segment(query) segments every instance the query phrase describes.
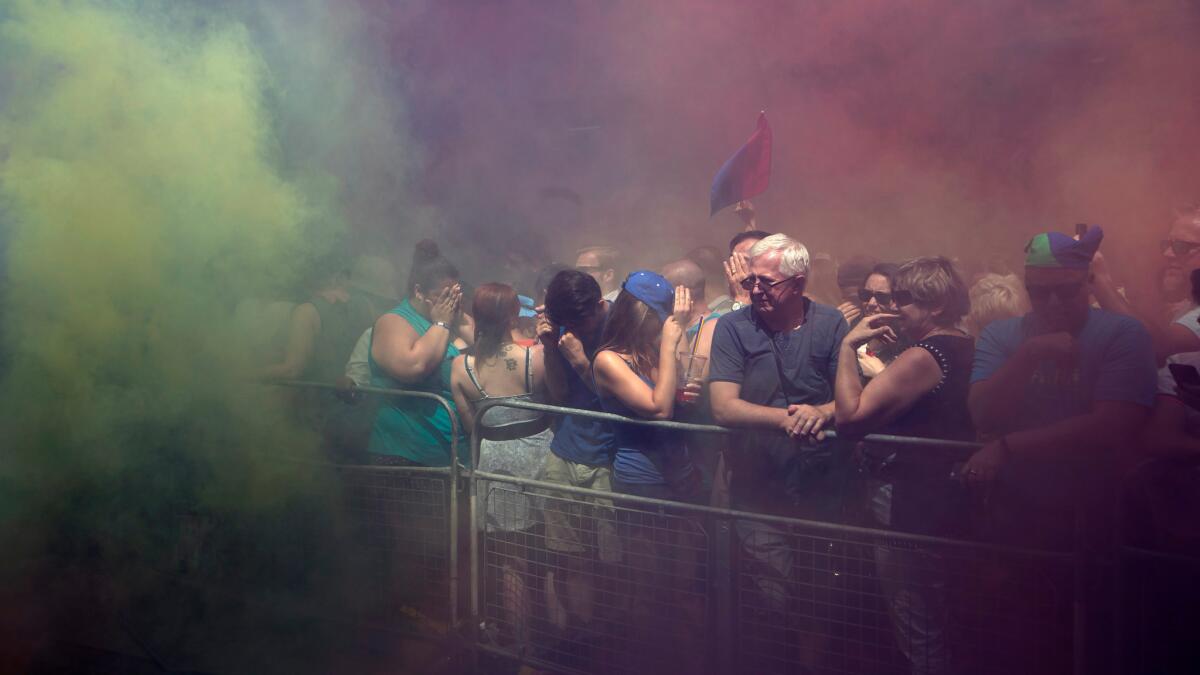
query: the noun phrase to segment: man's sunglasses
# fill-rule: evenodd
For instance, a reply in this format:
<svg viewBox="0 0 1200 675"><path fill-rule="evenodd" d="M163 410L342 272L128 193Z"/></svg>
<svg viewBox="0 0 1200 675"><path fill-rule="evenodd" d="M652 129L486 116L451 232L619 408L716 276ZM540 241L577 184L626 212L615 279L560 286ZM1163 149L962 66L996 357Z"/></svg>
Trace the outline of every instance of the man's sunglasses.
<svg viewBox="0 0 1200 675"><path fill-rule="evenodd" d="M761 285L764 291L770 291L776 287L801 277L790 277L776 281L772 281L763 277L752 275L742 281L740 285L745 291L752 291L756 285Z"/></svg>
<svg viewBox="0 0 1200 675"><path fill-rule="evenodd" d="M1031 300L1040 301L1048 299L1052 294L1061 300L1073 298L1078 296L1083 286L1082 282L1071 283L1048 285L1034 285L1026 284L1026 291Z"/></svg>
<svg viewBox="0 0 1200 675"><path fill-rule="evenodd" d="M869 302L873 297L879 305L887 306L891 304L893 297L893 293L883 292L874 292L867 289L860 289L858 292L858 298L863 303Z"/></svg>
<svg viewBox="0 0 1200 675"><path fill-rule="evenodd" d="M1178 240L1164 240L1160 242L1161 249L1164 253L1169 250L1176 256L1183 257L1191 254L1200 248L1200 243Z"/></svg>

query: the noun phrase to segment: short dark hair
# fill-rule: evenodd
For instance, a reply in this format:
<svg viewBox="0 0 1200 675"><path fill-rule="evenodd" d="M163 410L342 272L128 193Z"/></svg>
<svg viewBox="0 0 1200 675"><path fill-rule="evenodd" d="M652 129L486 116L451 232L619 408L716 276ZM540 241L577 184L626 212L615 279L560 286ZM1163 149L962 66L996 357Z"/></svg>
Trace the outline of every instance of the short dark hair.
<svg viewBox="0 0 1200 675"><path fill-rule="evenodd" d="M532 290L532 294L535 301L542 302L549 286L554 277L559 273L566 270L573 269L572 267L563 263L554 262L545 266L539 271Z"/></svg>
<svg viewBox="0 0 1200 675"><path fill-rule="evenodd" d="M545 302L547 316L553 322L560 325L579 321L588 316L601 300L601 290L599 285L591 275L575 270L564 270L555 275L547 288Z"/></svg>
<svg viewBox="0 0 1200 675"><path fill-rule="evenodd" d="M760 230L751 230L749 231L743 231L738 233L730 240L729 249L732 252L735 247L744 241L751 239L761 240L771 236L771 233Z"/></svg>
<svg viewBox="0 0 1200 675"><path fill-rule="evenodd" d="M889 286L895 286L895 279L899 269L899 265L892 263L884 262L875 265L862 279L861 284L865 285L867 279L876 275L884 277L888 282Z"/></svg>

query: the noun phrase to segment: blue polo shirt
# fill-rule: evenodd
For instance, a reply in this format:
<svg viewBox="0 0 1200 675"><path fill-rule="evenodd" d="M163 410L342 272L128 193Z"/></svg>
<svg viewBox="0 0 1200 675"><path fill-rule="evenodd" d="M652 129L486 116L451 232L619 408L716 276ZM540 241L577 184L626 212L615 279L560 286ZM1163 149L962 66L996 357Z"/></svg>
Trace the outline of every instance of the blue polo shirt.
<svg viewBox="0 0 1200 675"><path fill-rule="evenodd" d="M784 409L790 404L822 405L833 399L840 345L849 328L840 311L807 299L806 321L796 330L772 334L754 316L752 307L746 307L722 316L715 330L711 351L710 381L736 382L741 386L740 398L750 403ZM728 458L735 477L730 491L736 507L785 513L787 503L797 501L807 489L806 462L802 454L832 453L832 443L802 447L779 430L759 430L732 436L733 451Z"/></svg>

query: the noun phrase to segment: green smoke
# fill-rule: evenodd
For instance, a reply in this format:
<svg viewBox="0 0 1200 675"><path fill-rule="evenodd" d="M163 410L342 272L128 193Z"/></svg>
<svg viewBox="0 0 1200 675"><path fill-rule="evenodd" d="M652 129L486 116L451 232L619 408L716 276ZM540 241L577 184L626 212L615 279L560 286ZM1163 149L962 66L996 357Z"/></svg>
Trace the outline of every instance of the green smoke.
<svg viewBox="0 0 1200 675"><path fill-rule="evenodd" d="M239 552L237 562L208 573L237 593L241 585L273 595L308 584L334 563L307 554L294 532L280 532L286 523L333 508L332 487L316 475L279 461L278 456L313 457L314 436L288 421L277 393L245 383L251 366L231 317L239 299L279 296L305 272L305 265L328 251L342 230L338 178L320 167L288 171L277 135L279 112L268 102L272 76L245 23L175 4L74 2L51 0L0 0L0 239L4 240L3 350L8 362L0 387L0 432L4 438L0 482L0 534L7 547L0 559L4 588L19 588L47 565L58 578L103 579L118 600L156 592L161 581L145 572L178 562L181 514L204 514L205 521L222 523L226 549ZM335 513L325 519L307 517L310 531L332 524ZM291 541L281 575L278 542Z"/></svg>

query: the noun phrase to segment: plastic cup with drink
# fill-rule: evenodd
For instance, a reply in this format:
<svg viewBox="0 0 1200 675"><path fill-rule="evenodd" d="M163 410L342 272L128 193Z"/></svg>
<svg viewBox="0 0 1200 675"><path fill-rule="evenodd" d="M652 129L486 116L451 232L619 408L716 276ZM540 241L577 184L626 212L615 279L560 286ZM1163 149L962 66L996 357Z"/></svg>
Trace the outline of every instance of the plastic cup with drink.
<svg viewBox="0 0 1200 675"><path fill-rule="evenodd" d="M707 361L707 356L699 355L689 352L680 352L679 359L676 399L678 402L685 403L693 402L698 399L703 386L705 365Z"/></svg>

